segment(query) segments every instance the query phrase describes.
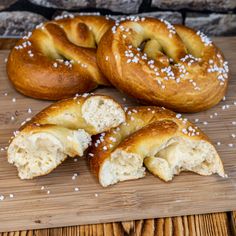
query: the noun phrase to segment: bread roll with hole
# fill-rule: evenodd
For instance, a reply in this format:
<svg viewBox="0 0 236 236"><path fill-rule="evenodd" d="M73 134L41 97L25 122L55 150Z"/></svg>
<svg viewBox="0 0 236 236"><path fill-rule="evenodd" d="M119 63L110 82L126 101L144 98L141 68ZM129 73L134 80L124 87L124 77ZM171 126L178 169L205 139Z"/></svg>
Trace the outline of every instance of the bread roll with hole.
<svg viewBox="0 0 236 236"><path fill-rule="evenodd" d="M210 175L216 173L223 177L225 176L222 162L216 150L205 134L193 124L177 115L175 113L163 108L153 107L136 107L127 109L126 116L126 122L113 129L99 135L94 138L93 143L88 153L90 160L90 166L92 171L97 177L101 185L105 187L116 183L122 181L141 178L145 176L145 170L146 168L153 174L165 181L169 181L173 179L174 175L178 174L182 171L189 171L197 173L201 175Z"/></svg>
<svg viewBox="0 0 236 236"><path fill-rule="evenodd" d="M7 73L9 79L17 90L25 95L35 98L50 100L57 100L70 97L77 93L81 93L88 92L94 89L99 85L108 85L110 84L98 67L96 60L96 47L104 33L113 25L113 21L107 19L101 16L75 16L68 15L71 17L46 22L41 24L26 36L19 40L15 46L11 51L8 58L7 67Z"/></svg>
<svg viewBox="0 0 236 236"><path fill-rule="evenodd" d="M107 131L125 121L125 114L121 106L110 97L102 95L91 95L85 94L85 95L61 101L51 105L33 117L31 121L22 126L17 135L12 139L7 152L9 163L13 164L17 167L20 179L31 179L38 176L48 174L69 156L71 157L82 156L84 152L90 144L91 140L91 135L97 134L104 131Z"/></svg>
<svg viewBox="0 0 236 236"><path fill-rule="evenodd" d="M223 54L208 37L199 31L197 32L185 26L177 25L171 25L168 21L151 18L143 18L132 16L117 21L115 25L104 34L98 46L97 55L98 65L106 77L116 88L141 101L145 104L161 106L180 112L197 112L208 109L220 102L226 92L228 82L229 74L228 64L225 60Z"/></svg>

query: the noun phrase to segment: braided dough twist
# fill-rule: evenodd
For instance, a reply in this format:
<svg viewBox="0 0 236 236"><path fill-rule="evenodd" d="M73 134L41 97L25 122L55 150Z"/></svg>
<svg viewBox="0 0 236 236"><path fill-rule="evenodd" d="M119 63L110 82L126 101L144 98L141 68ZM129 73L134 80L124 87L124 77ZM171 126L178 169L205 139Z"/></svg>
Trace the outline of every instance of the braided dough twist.
<svg viewBox="0 0 236 236"><path fill-rule="evenodd" d="M31 120L21 127L20 131L17 132L15 137L13 137L8 149L8 159L9 163L13 164L17 167L19 176L22 179L29 179L49 173L68 157L82 156L84 152L90 144L92 135L108 130L113 127L115 127L125 120L125 114L121 106L110 97L102 95L86 95L61 101L48 107L39 113Z"/></svg>
<svg viewBox="0 0 236 236"><path fill-rule="evenodd" d="M79 17L67 18L58 20L50 21L40 25L31 33L27 36L21 39L12 50L8 58L7 69L8 77L18 91L28 96L42 99L57 100L71 96L77 93L82 93L90 91L100 85L109 85L109 83L99 69L96 62L96 48L102 36L113 23L101 16L77 16Z"/></svg>
<svg viewBox="0 0 236 236"><path fill-rule="evenodd" d="M159 177L163 180L167 181L171 180L174 176L182 171L190 171L195 172L201 175L209 175L216 173L223 177L225 176L222 162L216 150L207 137L201 130L187 120L180 117L180 115L163 108L153 107L136 107L127 109L126 118L126 122L111 130L96 136L89 151L88 156L90 160L90 165L92 172L98 177L100 184L104 187L122 181L141 178L145 176L145 167L153 174Z"/></svg>
<svg viewBox="0 0 236 236"><path fill-rule="evenodd" d="M196 32L191 29L184 26L176 25L171 25L168 21L149 18L128 17L128 20L122 19L116 22L115 26L108 30L99 43L97 54L98 64L102 71L115 87L136 98L146 103L163 106L181 112L196 112L205 110L215 105L221 100L225 93L228 82L228 65L219 49L201 32Z"/></svg>

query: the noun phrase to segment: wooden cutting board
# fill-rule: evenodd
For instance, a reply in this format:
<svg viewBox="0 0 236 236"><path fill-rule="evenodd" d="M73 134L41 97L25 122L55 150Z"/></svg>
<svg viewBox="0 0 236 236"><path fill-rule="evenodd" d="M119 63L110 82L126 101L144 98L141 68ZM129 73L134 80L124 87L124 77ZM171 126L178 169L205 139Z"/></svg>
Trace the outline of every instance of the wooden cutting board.
<svg viewBox="0 0 236 236"><path fill-rule="evenodd" d="M8 51L0 51L0 176L0 200L2 195L5 199L0 201L0 231L7 231L24 229L43 228L127 220L172 216L236 210L236 138L232 138L236 132L236 66L236 42L235 38L229 42L224 38L215 41L221 47L230 63L231 77L232 77L226 99L215 107L205 112L189 115L185 115L192 121L199 119L197 125L210 136L214 143L220 142L217 148L222 158L228 178L224 179L217 176L202 177L192 173L183 173L175 178L171 183L165 183L149 174L144 179L124 182L108 188L102 188L90 173L85 159L69 159L49 175L32 180L24 181L18 179L15 167L8 164L5 149L9 138L25 119L32 116L50 103L24 97L15 91L9 83L6 76L4 59L7 57ZM100 88L94 92L109 94L124 104L129 105L135 103L124 95L111 88Z"/></svg>

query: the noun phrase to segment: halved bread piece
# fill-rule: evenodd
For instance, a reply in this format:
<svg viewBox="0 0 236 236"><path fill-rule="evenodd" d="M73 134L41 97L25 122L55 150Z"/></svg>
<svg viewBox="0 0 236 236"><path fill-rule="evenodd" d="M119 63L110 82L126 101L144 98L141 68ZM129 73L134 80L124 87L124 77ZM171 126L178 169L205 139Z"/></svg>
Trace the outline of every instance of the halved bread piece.
<svg viewBox="0 0 236 236"><path fill-rule="evenodd" d="M90 165L92 170L98 178L101 185L105 187L114 184L118 182L132 179L136 179L144 177L146 168L155 175L166 181L172 180L173 176L183 171L191 171L203 175L210 175L216 173L223 177L225 176L222 162L216 150L205 134L191 123L172 112L163 108L153 107L135 107L127 110L127 117L126 122L113 129L98 136L93 140L93 144L88 154L90 158Z"/></svg>
<svg viewBox="0 0 236 236"><path fill-rule="evenodd" d="M61 101L50 106L39 113L30 121L24 125L18 133L12 140L8 149L8 159L9 163L13 164L17 167L19 176L22 179L31 179L38 176L44 175L49 173L68 157L82 156L90 144L91 142L91 136L100 132L106 131L116 126L125 121L125 114L121 106L110 97L101 95L85 95Z"/></svg>

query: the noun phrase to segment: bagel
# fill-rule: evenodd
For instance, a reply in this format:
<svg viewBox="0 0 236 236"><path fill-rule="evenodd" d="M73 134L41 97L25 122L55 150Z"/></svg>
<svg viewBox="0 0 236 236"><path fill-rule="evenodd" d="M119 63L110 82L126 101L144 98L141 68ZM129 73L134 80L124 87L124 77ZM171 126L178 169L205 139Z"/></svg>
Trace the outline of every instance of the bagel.
<svg viewBox="0 0 236 236"><path fill-rule="evenodd" d="M71 157L82 156L84 152L90 144L91 140L91 135L97 134L101 132L106 131L113 127L115 127L125 120L125 113L120 105L111 98L103 95L91 95L85 94L83 95L61 101L46 108L21 127L20 131L15 132L15 137L12 138L7 152L8 162L15 165L18 170L18 174L21 179L31 179L38 176L48 174L69 156Z"/></svg>
<svg viewBox="0 0 236 236"><path fill-rule="evenodd" d="M25 95L35 98L50 100L57 100L70 97L77 93L82 93L90 91L100 85L109 85L109 83L99 69L96 62L96 47L98 43L103 35L113 23L112 21L100 16L78 16L68 15L69 17L40 24L34 31L21 39L17 43L10 53L7 64L7 71L8 77L16 89Z"/></svg>
<svg viewBox="0 0 236 236"><path fill-rule="evenodd" d="M144 103L161 106L180 112L198 112L209 108L215 105L222 99L225 94L228 82L228 63L224 60L224 56L220 51L207 36L200 32L196 32L189 28L179 25L171 25L168 21L149 18L129 16L131 17L123 18L116 22L114 26L104 34L99 44L97 52L97 58L98 64L103 73L115 87L131 96L136 98Z"/></svg>
<svg viewBox="0 0 236 236"><path fill-rule="evenodd" d="M135 107L127 109L126 116L126 122L117 127L96 136L88 152L88 156L91 170L98 179L100 184L104 187L123 181L141 178L145 176L145 167L153 174L165 181L170 181L176 175L183 171L191 171L203 175L210 175L216 173L223 177L225 176L222 162L216 150L205 134L198 128L180 115L163 108L155 107Z"/></svg>

